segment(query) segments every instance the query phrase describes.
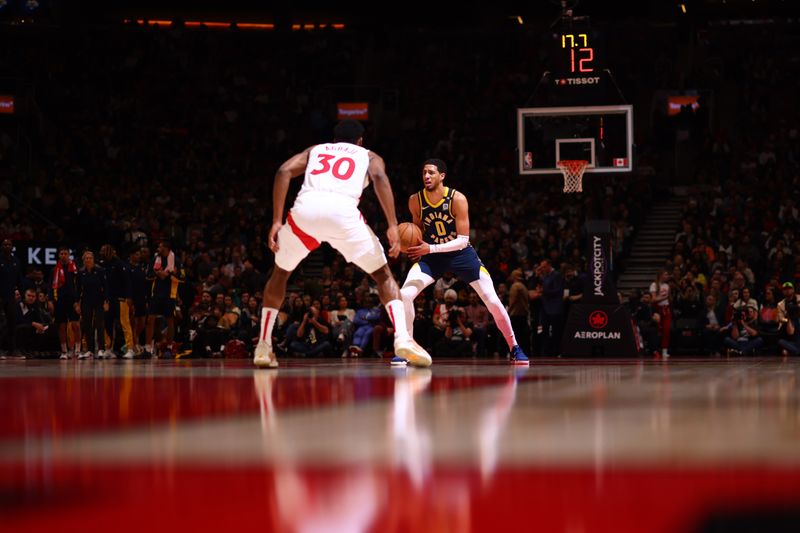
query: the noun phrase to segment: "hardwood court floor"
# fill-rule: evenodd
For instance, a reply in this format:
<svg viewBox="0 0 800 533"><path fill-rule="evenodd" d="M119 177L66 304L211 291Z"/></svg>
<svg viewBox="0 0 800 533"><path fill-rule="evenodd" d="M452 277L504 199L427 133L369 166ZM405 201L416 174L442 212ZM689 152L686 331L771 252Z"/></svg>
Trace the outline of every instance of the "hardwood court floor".
<svg viewBox="0 0 800 533"><path fill-rule="evenodd" d="M508 366L504 361L440 359L430 369L392 368L380 360L282 360L279 370L256 370L246 360L140 361L0 361L0 529L7 531L212 531L432 531L636 532L751 531L742 527L754 523L769 531L796 531L800 512L800 359L762 358L723 359L673 358L667 362L648 360L535 360L529 369Z"/></svg>

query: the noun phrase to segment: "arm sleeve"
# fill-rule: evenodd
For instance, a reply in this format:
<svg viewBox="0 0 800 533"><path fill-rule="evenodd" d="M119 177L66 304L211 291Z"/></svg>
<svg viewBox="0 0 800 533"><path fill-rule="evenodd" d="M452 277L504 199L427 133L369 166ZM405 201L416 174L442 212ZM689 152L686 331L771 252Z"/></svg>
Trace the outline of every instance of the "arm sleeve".
<svg viewBox="0 0 800 533"><path fill-rule="evenodd" d="M442 253L462 250L469 245L469 237L465 235L459 235L454 239L442 244L434 244L429 246L430 250L430 253Z"/></svg>

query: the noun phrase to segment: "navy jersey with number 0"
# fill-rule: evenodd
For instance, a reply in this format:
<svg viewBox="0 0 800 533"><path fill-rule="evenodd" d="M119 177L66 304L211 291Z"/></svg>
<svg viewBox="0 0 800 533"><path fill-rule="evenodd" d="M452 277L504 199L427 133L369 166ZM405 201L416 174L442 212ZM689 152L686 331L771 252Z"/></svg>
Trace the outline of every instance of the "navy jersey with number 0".
<svg viewBox="0 0 800 533"><path fill-rule="evenodd" d="M423 225L423 240L429 244L441 244L452 240L457 237L455 217L452 214L451 210L454 197L456 190L445 186L443 198L435 204L429 201L425 190L418 191L418 197L421 207L421 221Z"/></svg>
<svg viewBox="0 0 800 533"><path fill-rule="evenodd" d="M423 239L429 244L440 244L448 242L457 237L456 224L455 218L452 213L452 204L456 190L445 186L444 194L440 202L434 203L430 202L424 189L417 194L421 207L421 221L423 225ZM418 268L435 279L441 277L447 270L468 284L480 278L481 270L485 270L474 248L468 246L462 250L440 253L434 253L423 256L413 268Z"/></svg>

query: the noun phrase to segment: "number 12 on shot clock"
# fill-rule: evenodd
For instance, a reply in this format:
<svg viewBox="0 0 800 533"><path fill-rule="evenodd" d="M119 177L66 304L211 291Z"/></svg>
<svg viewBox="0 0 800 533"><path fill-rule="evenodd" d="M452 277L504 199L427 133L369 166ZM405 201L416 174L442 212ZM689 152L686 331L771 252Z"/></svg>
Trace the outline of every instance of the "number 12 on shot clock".
<svg viewBox="0 0 800 533"><path fill-rule="evenodd" d="M584 33L578 34L561 34L561 49L570 49L570 72L590 73L594 71L593 61L594 59L594 49L588 45L588 35Z"/></svg>

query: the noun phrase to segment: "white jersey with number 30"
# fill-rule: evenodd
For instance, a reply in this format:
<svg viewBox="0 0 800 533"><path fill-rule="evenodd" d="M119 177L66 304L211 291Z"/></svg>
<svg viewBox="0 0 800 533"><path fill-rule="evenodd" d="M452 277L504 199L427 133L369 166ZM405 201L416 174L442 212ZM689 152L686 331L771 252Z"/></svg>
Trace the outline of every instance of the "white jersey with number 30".
<svg viewBox="0 0 800 533"><path fill-rule="evenodd" d="M313 147L310 151L304 181L298 197L311 192L330 192L344 195L353 198L357 202L360 198L363 190L369 183L367 173L369 165L369 150L354 144L340 142L336 143L321 144Z"/></svg>

